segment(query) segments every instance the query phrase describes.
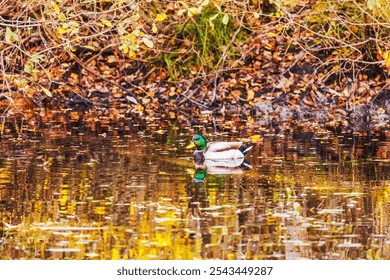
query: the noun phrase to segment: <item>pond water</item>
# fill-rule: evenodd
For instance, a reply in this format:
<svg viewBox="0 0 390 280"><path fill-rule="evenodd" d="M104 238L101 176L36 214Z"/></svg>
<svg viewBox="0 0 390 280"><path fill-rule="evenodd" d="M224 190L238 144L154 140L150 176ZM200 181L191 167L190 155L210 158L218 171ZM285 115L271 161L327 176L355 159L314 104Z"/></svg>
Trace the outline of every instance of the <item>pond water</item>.
<svg viewBox="0 0 390 280"><path fill-rule="evenodd" d="M120 136L74 133L65 136L47 135L23 137L2 137L0 144L0 259L241 259L390 259L390 237L389 226L390 212L390 132L385 132L373 135L363 134L341 134L304 132L280 134L261 133L259 137L252 137L254 147L247 157L245 167L196 169L192 160L192 150L185 150L193 135L189 131L171 130L154 133L143 132ZM209 135L210 140L233 141L237 138L221 134ZM249 135L240 136L245 139L250 139Z"/></svg>

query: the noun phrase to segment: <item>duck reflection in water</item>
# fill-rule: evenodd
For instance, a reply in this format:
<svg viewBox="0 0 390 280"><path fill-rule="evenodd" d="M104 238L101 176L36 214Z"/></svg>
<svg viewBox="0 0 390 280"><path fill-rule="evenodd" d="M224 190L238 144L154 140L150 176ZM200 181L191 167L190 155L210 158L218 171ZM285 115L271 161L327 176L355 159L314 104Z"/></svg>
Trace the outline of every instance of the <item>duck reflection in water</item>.
<svg viewBox="0 0 390 280"><path fill-rule="evenodd" d="M198 183L202 182L205 178L207 174L222 175L238 175L242 174L246 170L252 169L252 166L244 159L241 161L227 162L219 160L205 160L204 162L198 163L194 161L196 172L194 176L194 183Z"/></svg>

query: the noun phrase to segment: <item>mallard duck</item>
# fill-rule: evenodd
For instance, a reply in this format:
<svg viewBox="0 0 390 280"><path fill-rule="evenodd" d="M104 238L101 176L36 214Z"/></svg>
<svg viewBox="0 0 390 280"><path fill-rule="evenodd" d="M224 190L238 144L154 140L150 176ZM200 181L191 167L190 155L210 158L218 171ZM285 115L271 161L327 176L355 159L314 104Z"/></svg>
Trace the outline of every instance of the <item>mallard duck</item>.
<svg viewBox="0 0 390 280"><path fill-rule="evenodd" d="M207 144L206 139L202 135L198 134L192 138L192 143L186 148L191 148L196 147L196 151L194 153L194 162L202 162L206 160L232 160L243 159L247 153L251 150L252 147L246 147L242 145L242 142L212 142Z"/></svg>

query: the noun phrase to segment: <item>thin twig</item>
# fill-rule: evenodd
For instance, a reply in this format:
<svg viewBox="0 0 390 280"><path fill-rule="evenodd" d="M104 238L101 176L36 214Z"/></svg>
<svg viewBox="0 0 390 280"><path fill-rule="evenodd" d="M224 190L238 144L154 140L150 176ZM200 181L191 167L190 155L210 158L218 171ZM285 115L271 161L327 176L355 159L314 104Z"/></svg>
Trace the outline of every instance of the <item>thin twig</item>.
<svg viewBox="0 0 390 280"><path fill-rule="evenodd" d="M132 92L126 88L115 82L102 76L94 71L89 69L77 56L70 52L69 51L69 55L82 67L88 72L111 84L121 89L130 95L135 99L137 103L135 104L141 104L143 107L142 103L140 103L137 96ZM140 90L146 94L146 92L143 88L131 83L130 83L132 86Z"/></svg>
<svg viewBox="0 0 390 280"><path fill-rule="evenodd" d="M215 75L213 83L213 95L210 104L213 104L215 100L217 93L217 85L220 71L225 63L227 57L227 53L231 46L235 40L235 39L241 30L241 26L243 25L243 21L245 14L244 12L240 20L240 25L235 32L231 40L224 50L217 64L219 66Z"/></svg>

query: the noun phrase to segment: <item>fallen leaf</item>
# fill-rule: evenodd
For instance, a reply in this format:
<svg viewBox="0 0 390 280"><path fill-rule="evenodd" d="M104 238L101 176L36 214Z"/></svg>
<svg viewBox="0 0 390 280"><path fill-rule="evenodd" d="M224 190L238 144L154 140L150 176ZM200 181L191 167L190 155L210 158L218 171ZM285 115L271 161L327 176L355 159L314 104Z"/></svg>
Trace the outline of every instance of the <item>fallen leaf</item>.
<svg viewBox="0 0 390 280"><path fill-rule="evenodd" d="M222 20L222 23L225 25L227 25L229 21L229 17L228 14L225 14Z"/></svg>
<svg viewBox="0 0 390 280"><path fill-rule="evenodd" d="M248 90L247 93L247 100L249 101L254 99L255 92L252 90Z"/></svg>
<svg viewBox="0 0 390 280"><path fill-rule="evenodd" d="M103 19L101 20L104 25L108 27L112 27L112 23L109 21L105 19Z"/></svg>
<svg viewBox="0 0 390 280"><path fill-rule="evenodd" d="M152 31L153 33L157 33L158 31L158 30L155 24L153 23L152 27Z"/></svg>
<svg viewBox="0 0 390 280"><path fill-rule="evenodd" d="M52 97L52 93L46 88L42 86L41 87L41 88L45 94L49 97Z"/></svg>
<svg viewBox="0 0 390 280"><path fill-rule="evenodd" d="M260 140L260 135L254 135L250 136L251 143L258 143Z"/></svg>
<svg viewBox="0 0 390 280"><path fill-rule="evenodd" d="M154 46L153 40L152 42L150 39L149 39L145 37L144 38L143 36L142 41L148 48L153 48Z"/></svg>
<svg viewBox="0 0 390 280"><path fill-rule="evenodd" d="M155 20L158 21L162 21L168 16L165 14L159 14L157 15Z"/></svg>
<svg viewBox="0 0 390 280"><path fill-rule="evenodd" d="M55 13L59 14L60 13L60 9L58 5L54 3L53 6L53 10L54 8Z"/></svg>

